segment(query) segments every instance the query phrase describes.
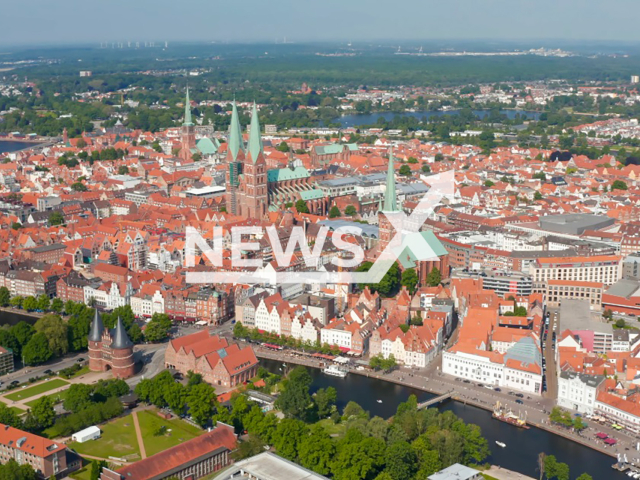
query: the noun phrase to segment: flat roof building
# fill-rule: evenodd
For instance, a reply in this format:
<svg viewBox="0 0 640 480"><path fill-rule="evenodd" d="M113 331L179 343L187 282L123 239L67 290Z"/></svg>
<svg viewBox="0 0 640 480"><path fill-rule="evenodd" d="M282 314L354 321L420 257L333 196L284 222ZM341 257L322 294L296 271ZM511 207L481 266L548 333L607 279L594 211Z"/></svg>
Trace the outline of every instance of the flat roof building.
<svg viewBox="0 0 640 480"><path fill-rule="evenodd" d="M327 478L270 452L265 452L238 462L237 462L223 473L213 478L214 480L250 479L255 480L326 480Z"/></svg>
<svg viewBox="0 0 640 480"><path fill-rule="evenodd" d="M575 235L580 235L587 230L599 230L610 226L615 223L615 219L610 217L597 215L579 213L577 214L568 214L544 216L540 218L539 223L541 229L562 234Z"/></svg>

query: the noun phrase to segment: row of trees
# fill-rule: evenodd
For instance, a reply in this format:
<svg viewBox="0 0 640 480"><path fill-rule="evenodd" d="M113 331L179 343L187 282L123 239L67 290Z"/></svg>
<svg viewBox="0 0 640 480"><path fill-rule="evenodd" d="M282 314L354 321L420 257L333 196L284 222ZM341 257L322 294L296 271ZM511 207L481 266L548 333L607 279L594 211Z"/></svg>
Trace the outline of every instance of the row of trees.
<svg viewBox="0 0 640 480"><path fill-rule="evenodd" d="M563 426L567 428L572 428L577 431L583 431L587 426L580 416L576 416L572 417L571 413L562 409L559 407L554 407L551 412L549 416L550 421L556 424Z"/></svg>
<svg viewBox="0 0 640 480"><path fill-rule="evenodd" d="M570 480L570 470L568 464L562 462L558 462L554 455L547 455L544 453L540 453L538 457L538 470L540 473L540 480L544 477L548 480ZM575 480L593 480L589 474L583 473Z"/></svg>
<svg viewBox="0 0 640 480"><path fill-rule="evenodd" d="M371 357L369 362L369 366L376 370L381 370L385 372L385 373L390 371L397 367L397 363L394 355L390 355L386 360L381 354Z"/></svg>

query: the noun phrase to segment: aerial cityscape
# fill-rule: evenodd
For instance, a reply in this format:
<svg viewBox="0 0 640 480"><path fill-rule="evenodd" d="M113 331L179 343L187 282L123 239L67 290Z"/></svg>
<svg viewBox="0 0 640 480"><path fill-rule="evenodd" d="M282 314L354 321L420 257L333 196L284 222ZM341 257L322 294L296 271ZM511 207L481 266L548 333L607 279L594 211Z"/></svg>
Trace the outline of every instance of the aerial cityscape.
<svg viewBox="0 0 640 480"><path fill-rule="evenodd" d="M626 1L618 32L602 31L612 14L591 0L581 26L570 26L579 3L540 1L540 12L500 0L469 6L405 0L397 12L380 2L327 3L318 13L291 1L272 6L249 0L245 7L201 4L199 14L159 0L154 6L116 0L111 11L104 5L42 5L27 15L24 5L7 4L0 36L0 480L233 480L588 480L640 478L640 43L632 31L639 6ZM458 35L444 27L456 18Z"/></svg>

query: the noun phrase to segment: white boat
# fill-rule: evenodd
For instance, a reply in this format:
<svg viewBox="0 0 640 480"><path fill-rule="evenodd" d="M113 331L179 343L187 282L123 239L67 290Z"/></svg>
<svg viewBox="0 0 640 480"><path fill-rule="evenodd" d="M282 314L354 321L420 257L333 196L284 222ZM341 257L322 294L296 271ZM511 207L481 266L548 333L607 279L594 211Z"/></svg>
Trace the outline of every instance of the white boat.
<svg viewBox="0 0 640 480"><path fill-rule="evenodd" d="M348 370L341 369L341 368L335 365L331 365L323 369L323 373L327 374L328 375L335 376L343 378L347 376L348 372Z"/></svg>
<svg viewBox="0 0 640 480"><path fill-rule="evenodd" d="M503 448L507 447L506 446L506 444L502 442L498 441L494 442L499 446Z"/></svg>
<svg viewBox="0 0 640 480"><path fill-rule="evenodd" d="M383 403L382 400L378 399L377 402L378 403Z"/></svg>

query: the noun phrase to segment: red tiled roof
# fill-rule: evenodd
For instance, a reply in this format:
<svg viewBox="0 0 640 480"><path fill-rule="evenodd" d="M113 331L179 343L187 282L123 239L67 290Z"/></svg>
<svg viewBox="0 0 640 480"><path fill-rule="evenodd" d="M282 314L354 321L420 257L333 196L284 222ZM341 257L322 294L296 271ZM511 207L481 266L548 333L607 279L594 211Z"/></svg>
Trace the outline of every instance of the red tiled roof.
<svg viewBox="0 0 640 480"><path fill-rule="evenodd" d="M187 464L207 455L211 455L215 450L222 449L233 451L236 446L236 438L233 428L219 422L213 430L195 438L130 465L126 466L116 471L126 479L137 480L163 478L170 475L174 469L181 469Z"/></svg>

